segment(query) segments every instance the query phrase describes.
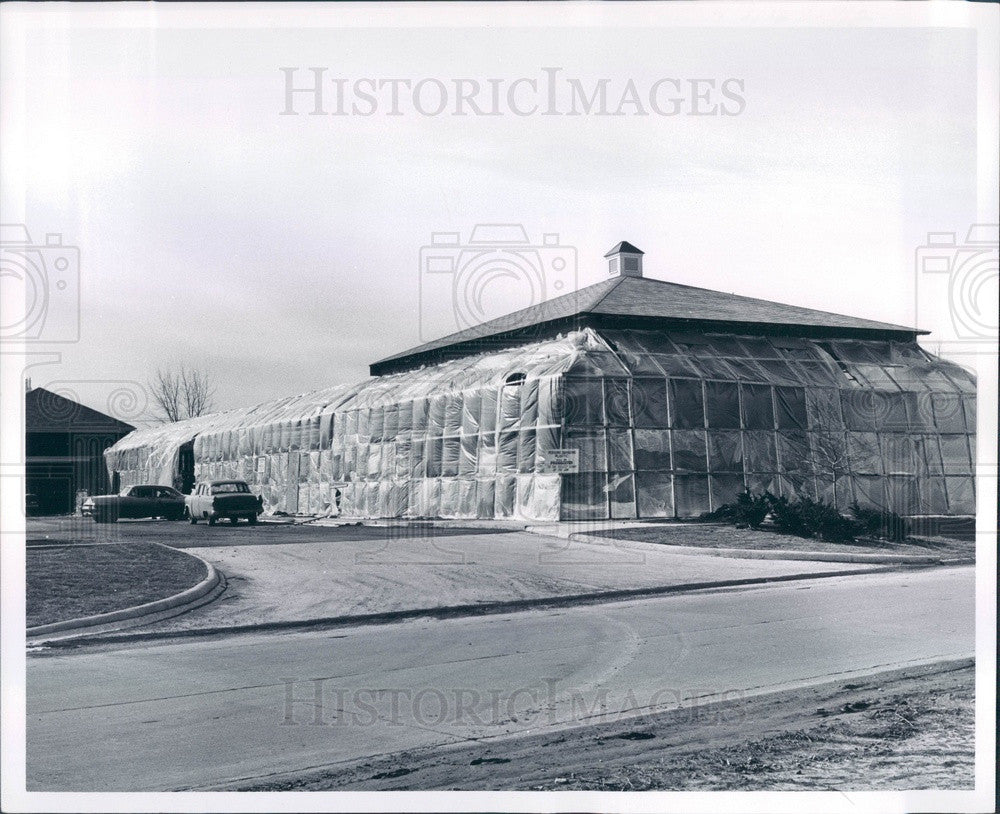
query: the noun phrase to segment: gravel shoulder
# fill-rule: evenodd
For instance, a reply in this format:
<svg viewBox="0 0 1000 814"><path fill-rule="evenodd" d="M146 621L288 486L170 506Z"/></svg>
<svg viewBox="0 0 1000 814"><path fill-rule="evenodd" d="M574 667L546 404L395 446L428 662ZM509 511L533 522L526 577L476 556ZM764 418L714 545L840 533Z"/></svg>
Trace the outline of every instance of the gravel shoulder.
<svg viewBox="0 0 1000 814"><path fill-rule="evenodd" d="M972 789L974 785L974 666L971 659L897 670L813 687L708 704L692 704L666 713L621 719L560 732L433 750L413 750L237 787L241 790L551 790L643 791L648 790L827 790L846 791L879 790Z"/></svg>

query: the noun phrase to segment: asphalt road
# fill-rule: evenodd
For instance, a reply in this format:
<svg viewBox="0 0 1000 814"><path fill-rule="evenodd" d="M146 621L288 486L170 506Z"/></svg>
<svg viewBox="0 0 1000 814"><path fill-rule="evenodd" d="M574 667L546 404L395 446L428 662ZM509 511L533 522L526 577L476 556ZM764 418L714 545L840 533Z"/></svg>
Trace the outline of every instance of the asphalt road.
<svg viewBox="0 0 1000 814"><path fill-rule="evenodd" d="M158 790L208 787L398 751L612 720L652 708L667 709L710 697L732 698L926 661L967 657L974 652L974 568L965 567L863 575L549 611L297 634L257 634L129 645L54 654L32 654L28 660L27 771L29 791Z"/></svg>

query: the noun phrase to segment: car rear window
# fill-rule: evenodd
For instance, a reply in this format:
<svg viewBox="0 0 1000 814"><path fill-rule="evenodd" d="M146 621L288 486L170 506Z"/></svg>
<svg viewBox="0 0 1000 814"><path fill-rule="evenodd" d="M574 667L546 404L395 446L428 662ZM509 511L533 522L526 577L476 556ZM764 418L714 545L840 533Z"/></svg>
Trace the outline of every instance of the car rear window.
<svg viewBox="0 0 1000 814"><path fill-rule="evenodd" d="M248 486L244 483L220 483L211 485L211 494L242 493L250 492Z"/></svg>

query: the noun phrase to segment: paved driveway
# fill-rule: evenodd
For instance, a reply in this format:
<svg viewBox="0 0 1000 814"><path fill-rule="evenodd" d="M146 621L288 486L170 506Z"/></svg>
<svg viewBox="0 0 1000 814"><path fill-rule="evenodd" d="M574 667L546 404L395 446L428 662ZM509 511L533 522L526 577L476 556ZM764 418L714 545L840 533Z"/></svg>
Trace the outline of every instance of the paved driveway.
<svg viewBox="0 0 1000 814"><path fill-rule="evenodd" d="M467 528L443 528L421 524L382 526L263 525L209 526L165 521L127 521L108 526L66 518L61 521L33 521L28 539L73 539L74 528L95 542L154 540L176 547L190 549L222 570L229 584L222 596L213 603L143 630L182 630L297 621L340 616L678 585L724 580L773 577L801 573L821 574L864 568L855 564L769 560L729 559L697 553L679 553L671 547L636 541L574 541L519 531Z"/></svg>
<svg viewBox="0 0 1000 814"><path fill-rule="evenodd" d="M196 553L216 565L227 576L228 588L216 602L159 624L154 629L172 630L294 621L345 615L538 598L726 580L769 577L801 573L827 573L858 569L856 565L815 562L733 559L677 552L669 547L637 542L580 542L540 536L526 532L488 533L477 531L401 528L283 526L236 529L181 526L185 535L174 534L179 524L147 524L147 528L170 531L169 545L197 546Z"/></svg>

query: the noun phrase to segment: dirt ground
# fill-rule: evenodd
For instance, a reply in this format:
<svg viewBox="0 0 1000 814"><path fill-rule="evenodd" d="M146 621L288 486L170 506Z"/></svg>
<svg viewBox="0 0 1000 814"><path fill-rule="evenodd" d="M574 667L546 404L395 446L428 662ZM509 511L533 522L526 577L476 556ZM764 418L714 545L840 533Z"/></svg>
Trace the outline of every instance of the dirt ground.
<svg viewBox="0 0 1000 814"><path fill-rule="evenodd" d="M26 562L26 614L29 627L132 607L176 594L193 586L206 577L205 563L185 553L149 543L128 543L115 546L63 546L47 548L28 548Z"/></svg>
<svg viewBox="0 0 1000 814"><path fill-rule="evenodd" d="M963 540L941 537L912 539L902 544L879 540L857 541L853 544L828 542L816 539L808 539L765 530L739 529L731 525L711 523L675 523L639 525L591 532L596 536L655 544L712 548L731 548L820 552L854 554L896 554L953 558L975 558L975 539Z"/></svg>
<svg viewBox="0 0 1000 814"><path fill-rule="evenodd" d="M803 689L680 708L673 711L545 734L428 751L403 752L239 788L243 790L381 790L438 789L643 791L648 790L882 790L971 789L974 785L974 666L971 659L906 669Z"/></svg>

